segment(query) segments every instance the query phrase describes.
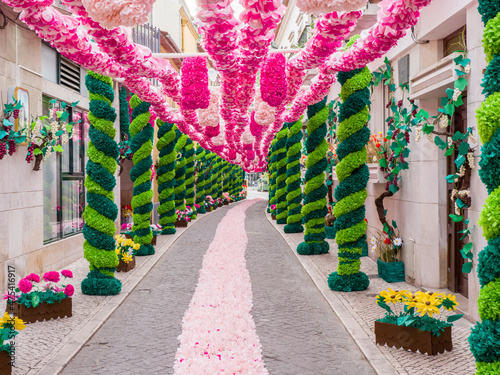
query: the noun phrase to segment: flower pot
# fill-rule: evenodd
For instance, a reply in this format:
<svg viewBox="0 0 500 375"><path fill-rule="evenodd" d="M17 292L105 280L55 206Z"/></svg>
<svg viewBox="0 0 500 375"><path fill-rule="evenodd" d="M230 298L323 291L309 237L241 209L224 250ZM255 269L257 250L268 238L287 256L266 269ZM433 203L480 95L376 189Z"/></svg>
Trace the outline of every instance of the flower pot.
<svg viewBox="0 0 500 375"><path fill-rule="evenodd" d="M416 328L403 326L375 321L375 333L376 343L380 345L386 345L389 347L401 348L415 352L418 350L421 354L435 355L447 351L451 351L453 347L452 342L451 327L447 327L439 336L435 336L430 332L426 331L422 331Z"/></svg>
<svg viewBox="0 0 500 375"><path fill-rule="evenodd" d="M329 239L335 239L336 233L336 229L335 231L334 226L329 226L331 227L325 226L325 230L326 238Z"/></svg>
<svg viewBox="0 0 500 375"><path fill-rule="evenodd" d="M209 207L207 208L206 209L207 212L212 212L212 207Z"/></svg>
<svg viewBox="0 0 500 375"><path fill-rule="evenodd" d="M155 235L154 234L151 242L151 245L156 246L157 236ZM133 241L133 235L125 233L125 238L128 239L132 239Z"/></svg>
<svg viewBox="0 0 500 375"><path fill-rule="evenodd" d="M151 245L156 246L157 240L157 236L155 235L154 234L151 242Z"/></svg>
<svg viewBox="0 0 500 375"><path fill-rule="evenodd" d="M136 267L136 261L134 256L132 260L128 263L126 263L121 259L119 259L119 264L116 270L116 272L128 272Z"/></svg>
<svg viewBox="0 0 500 375"><path fill-rule="evenodd" d="M378 276L388 283L400 282L404 282L405 280L404 262L400 261L396 262L385 262L379 259L377 259Z"/></svg>
<svg viewBox="0 0 500 375"><path fill-rule="evenodd" d="M223 203L218 203L218 207L222 207L223 205Z"/></svg>
<svg viewBox="0 0 500 375"><path fill-rule="evenodd" d="M276 215L273 214L272 216L272 220L276 220Z"/></svg>
<svg viewBox="0 0 500 375"><path fill-rule="evenodd" d="M174 222L174 226L178 228L186 227L188 226L188 222L185 220L177 220Z"/></svg>
<svg viewBox="0 0 500 375"><path fill-rule="evenodd" d="M41 321L66 317L72 317L72 298L66 298L58 302L48 304L45 302L40 303L38 306L29 308L22 304L15 302L11 305L7 305L6 311L11 312L20 319L21 319L26 323L32 323L37 321Z"/></svg>
<svg viewBox="0 0 500 375"><path fill-rule="evenodd" d="M228 202L224 202L223 205L228 205L229 203Z"/></svg>
<svg viewBox="0 0 500 375"><path fill-rule="evenodd" d="M0 351L0 374L6 375L10 375L12 374L12 370L13 364L11 361L11 356L9 352L5 351L1 350L3 351Z"/></svg>

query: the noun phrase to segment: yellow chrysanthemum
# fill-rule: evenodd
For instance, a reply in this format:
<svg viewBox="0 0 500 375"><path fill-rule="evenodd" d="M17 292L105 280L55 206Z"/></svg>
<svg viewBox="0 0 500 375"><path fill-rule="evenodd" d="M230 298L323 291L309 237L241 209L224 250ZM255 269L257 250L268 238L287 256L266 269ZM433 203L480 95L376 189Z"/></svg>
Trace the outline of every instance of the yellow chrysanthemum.
<svg viewBox="0 0 500 375"><path fill-rule="evenodd" d="M441 301L438 294L426 293L419 293L416 297L415 309L417 309L417 313L420 313L422 317L427 313L431 318L434 313L440 314L440 310L437 306L441 303Z"/></svg>
<svg viewBox="0 0 500 375"><path fill-rule="evenodd" d="M385 303L394 303L401 302L403 299L403 295L407 292L406 290L402 291L395 291L390 288L389 287L386 291L382 291L381 290L380 295Z"/></svg>
<svg viewBox="0 0 500 375"><path fill-rule="evenodd" d="M15 330L22 330L27 327L24 324L23 320L20 319L16 317L11 318L8 312L5 312L5 313L2 319L0 319L0 328L4 328L6 324L13 324Z"/></svg>
<svg viewBox="0 0 500 375"><path fill-rule="evenodd" d="M121 247L117 247L115 250L116 254L120 254L121 252Z"/></svg>
<svg viewBox="0 0 500 375"><path fill-rule="evenodd" d="M140 248L140 244L136 243L133 245L133 249L135 250L139 250Z"/></svg>
<svg viewBox="0 0 500 375"><path fill-rule="evenodd" d="M132 239L126 239L124 243L124 246L131 246L133 243Z"/></svg>
<svg viewBox="0 0 500 375"><path fill-rule="evenodd" d="M127 264L131 261L133 260L133 259L132 255L128 254L129 253L124 253L122 256L122 258L123 262Z"/></svg>

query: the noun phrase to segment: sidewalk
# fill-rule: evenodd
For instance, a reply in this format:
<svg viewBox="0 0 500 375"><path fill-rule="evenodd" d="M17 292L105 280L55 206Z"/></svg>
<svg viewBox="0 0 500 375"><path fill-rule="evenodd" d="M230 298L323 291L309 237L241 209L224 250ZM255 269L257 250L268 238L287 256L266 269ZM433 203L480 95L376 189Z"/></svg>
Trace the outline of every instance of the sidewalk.
<svg viewBox="0 0 500 375"><path fill-rule="evenodd" d="M303 242L303 234L287 234L283 232L283 225L279 225L267 214L267 218L287 242L294 253L330 304L358 345L379 375L399 374L406 375L420 375L424 374L447 375L467 375L475 373L475 362L467 341L473 324L463 318L454 323L452 330L453 351L433 356L424 355L394 348L382 347L375 344L374 321L384 315L384 310L376 305L375 296L381 291L389 287L395 290L406 290L417 291L417 287L404 282L389 284L377 276L377 265L370 257L361 258L361 271L367 274L370 279L370 285L367 291L359 292L334 292L329 289L327 283L328 275L337 269L338 260L335 240L327 240L330 244L330 252L322 255L302 256L296 253L296 249L299 243Z"/></svg>

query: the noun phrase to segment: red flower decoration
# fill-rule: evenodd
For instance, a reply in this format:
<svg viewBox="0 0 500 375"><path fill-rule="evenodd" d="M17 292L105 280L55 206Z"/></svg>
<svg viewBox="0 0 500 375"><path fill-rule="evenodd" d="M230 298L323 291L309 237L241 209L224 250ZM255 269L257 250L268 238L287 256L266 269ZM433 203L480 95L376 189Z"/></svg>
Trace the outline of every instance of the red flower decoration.
<svg viewBox="0 0 500 375"><path fill-rule="evenodd" d="M40 283L40 276L34 273L32 273L28 275L24 278L30 281L38 283L39 281Z"/></svg>
<svg viewBox="0 0 500 375"><path fill-rule="evenodd" d="M73 278L73 275L71 270L62 270L61 272L62 276L69 278Z"/></svg>
<svg viewBox="0 0 500 375"><path fill-rule="evenodd" d="M18 284L19 290L23 293L29 293L32 289L32 283L28 280L24 278L25 279L21 279Z"/></svg>
<svg viewBox="0 0 500 375"><path fill-rule="evenodd" d="M63 293L69 297L71 297L74 293L74 287L70 284L66 286L63 292L65 292Z"/></svg>
<svg viewBox="0 0 500 375"><path fill-rule="evenodd" d="M390 244L393 242L389 239L391 238L387 238L384 240L384 244Z"/></svg>
<svg viewBox="0 0 500 375"><path fill-rule="evenodd" d="M58 272L56 271L51 271L44 274L43 277L44 280L49 282L51 281L56 283L60 281L60 276Z"/></svg>

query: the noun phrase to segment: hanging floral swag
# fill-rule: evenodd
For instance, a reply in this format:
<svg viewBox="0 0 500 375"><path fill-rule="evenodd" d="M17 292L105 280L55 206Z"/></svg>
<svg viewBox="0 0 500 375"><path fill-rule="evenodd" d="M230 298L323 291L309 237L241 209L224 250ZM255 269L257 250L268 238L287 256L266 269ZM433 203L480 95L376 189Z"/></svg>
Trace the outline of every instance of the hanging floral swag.
<svg viewBox="0 0 500 375"><path fill-rule="evenodd" d="M11 157L16 150L16 146L20 143L25 142L26 138L20 131L15 131L15 126L11 121L18 118L22 105L20 101L15 101L14 103L4 104L4 117L3 121L0 125L0 161L8 153Z"/></svg>

